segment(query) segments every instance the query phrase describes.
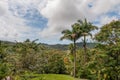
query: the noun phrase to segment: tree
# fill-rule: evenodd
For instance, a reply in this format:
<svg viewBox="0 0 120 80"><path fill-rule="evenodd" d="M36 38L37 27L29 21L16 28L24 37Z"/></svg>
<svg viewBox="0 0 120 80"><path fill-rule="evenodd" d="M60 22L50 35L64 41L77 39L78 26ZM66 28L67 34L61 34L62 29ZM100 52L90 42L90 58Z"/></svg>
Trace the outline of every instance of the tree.
<svg viewBox="0 0 120 80"><path fill-rule="evenodd" d="M8 54L9 52L10 54L9 50L9 46L3 42L1 40L0 42L0 80L1 80L7 76L10 75L10 71L9 66L7 63L6 58Z"/></svg>
<svg viewBox="0 0 120 80"><path fill-rule="evenodd" d="M79 32L80 33L78 29L78 25L77 24L73 24L72 26L72 30L65 29L67 30L62 31L62 34L64 34L61 38L61 40L65 39L73 41L73 42L74 50L73 48L74 56L74 78L76 75L76 42L79 38L80 36Z"/></svg>
<svg viewBox="0 0 120 80"><path fill-rule="evenodd" d="M95 26L91 24L93 23L88 22L86 18L84 21L80 20L79 19L77 25L79 25L79 32L81 33L79 33L82 37L83 35L83 43L84 53L85 63L86 61L86 56L87 52L86 54L87 49L86 42L86 36L91 36L92 37L91 31L94 31L92 30L99 29Z"/></svg>
<svg viewBox="0 0 120 80"><path fill-rule="evenodd" d="M45 58L43 59L46 59L46 64L44 66L45 73L49 73L60 74L65 74L66 72L66 70L63 57L64 56L64 52L62 52L58 50L50 49L52 50L49 50L45 53L43 55ZM47 60L46 58L47 57Z"/></svg>
<svg viewBox="0 0 120 80"><path fill-rule="evenodd" d="M74 53L74 44L70 43L72 44L69 44L68 48L69 48L71 54L73 55Z"/></svg>
<svg viewBox="0 0 120 80"><path fill-rule="evenodd" d="M118 44L116 43L120 41L120 20L116 21L113 20L113 21L108 24L107 24L103 26L102 27L99 33L95 35L95 39L100 42L103 43L112 45L113 44Z"/></svg>
<svg viewBox="0 0 120 80"><path fill-rule="evenodd" d="M105 50L106 52L104 53L108 56L107 57L105 61L105 65L104 63L105 70L107 71L106 75L107 73L107 79L112 80L119 80L120 76L119 78L120 74L120 65L119 67L120 63L120 20L114 21L113 19L113 21L103 26L102 27L99 33L95 35L95 39L100 42L102 43L100 44L104 47L100 47L98 46L101 50Z"/></svg>
<svg viewBox="0 0 120 80"><path fill-rule="evenodd" d="M0 63L0 80L1 80L7 76L10 75L10 70L7 64L6 63L2 63L1 65Z"/></svg>
<svg viewBox="0 0 120 80"><path fill-rule="evenodd" d="M22 42L18 42L14 45L13 50L14 50L14 54L10 54L9 56L11 56L10 60L7 60L15 67L13 71L15 74L17 70L18 72L18 73L22 71L27 70L33 71L39 67L36 67L38 58L39 58L39 55L41 52L42 51L41 46L40 44L35 42L35 41L39 40L38 39L31 41L28 39L26 41Z"/></svg>

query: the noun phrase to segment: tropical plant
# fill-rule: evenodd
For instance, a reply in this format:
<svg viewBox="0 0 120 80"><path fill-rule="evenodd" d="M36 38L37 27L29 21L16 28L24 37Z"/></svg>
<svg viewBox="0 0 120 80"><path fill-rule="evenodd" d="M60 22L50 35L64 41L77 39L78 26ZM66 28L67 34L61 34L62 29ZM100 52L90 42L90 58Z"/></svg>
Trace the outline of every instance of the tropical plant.
<svg viewBox="0 0 120 80"><path fill-rule="evenodd" d="M7 46L9 45L3 43L3 42L0 41L0 80L1 80L7 76L10 75L10 70L9 65L6 60L6 58L8 55L8 48L11 46Z"/></svg>
<svg viewBox="0 0 120 80"><path fill-rule="evenodd" d="M94 31L92 30L99 29L95 26L91 24L93 23L88 22L87 19L83 19L85 20L78 20L78 22L76 24L80 27L78 28L80 33L78 33L82 36L81 37L83 36L83 42L84 54L84 58L85 62L84 60L85 63L87 59L87 56L86 58L87 52L86 53L87 49L86 43L87 45L86 38L87 36L91 36L92 38L92 35L91 31Z"/></svg>
<svg viewBox="0 0 120 80"><path fill-rule="evenodd" d="M3 63L1 64L0 65L0 80L1 80L10 74L10 70L7 64Z"/></svg>
<svg viewBox="0 0 120 80"><path fill-rule="evenodd" d="M73 46L74 59L74 78L76 75L76 42L79 38L80 36L79 32L80 33L78 29L79 28L77 24L73 24L72 26L72 30L65 29L67 30L62 31L63 37L62 35L61 40L65 39L73 41L73 44L74 48Z"/></svg>
<svg viewBox="0 0 120 80"><path fill-rule="evenodd" d="M114 20L109 23L103 26L102 27L99 33L95 35L95 39L100 42L102 43L99 45L98 46L99 49L106 51L106 52L103 53L107 55L106 59L104 59L105 64L103 65L104 67L104 72L102 73L106 74L106 79L109 80L119 80L120 78L120 65L119 67L120 63L119 64L120 60L120 20L116 20L115 22Z"/></svg>
<svg viewBox="0 0 120 80"><path fill-rule="evenodd" d="M100 31L100 32L95 35L95 39L100 42L107 44L112 44L110 45L115 44L120 41L120 20L115 21L114 19L113 21L107 24L106 24L103 26L102 27Z"/></svg>

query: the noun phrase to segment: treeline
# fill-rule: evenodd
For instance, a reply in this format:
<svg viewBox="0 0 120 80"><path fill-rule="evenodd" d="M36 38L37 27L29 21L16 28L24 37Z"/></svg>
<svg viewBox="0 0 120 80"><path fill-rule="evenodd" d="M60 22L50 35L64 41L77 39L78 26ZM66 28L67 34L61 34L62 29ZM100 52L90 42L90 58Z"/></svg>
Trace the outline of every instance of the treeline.
<svg viewBox="0 0 120 80"><path fill-rule="evenodd" d="M25 74L27 72L29 73L30 72L38 74L49 73L60 74L65 74L66 69L64 63L64 56L65 52L63 51L58 50L54 49L50 49L40 44L35 42L37 40L33 41L30 41L28 38L27 40L23 42L19 42L12 44L14 45L7 44L3 42L0 43L1 47L0 45L0 80L7 76L12 76L21 75L21 76Z"/></svg>
<svg viewBox="0 0 120 80"><path fill-rule="evenodd" d="M73 57L73 68L74 66L73 75L75 77L80 77L87 78L91 80L119 80L120 78L120 20L113 21L105 25L103 25L100 29L96 26L89 22L85 19L86 20L79 20L71 26L72 28L70 30L68 29L62 31L63 36L60 38L61 40L65 39L69 40L73 42L73 44L70 44L70 50ZM87 36L89 36L93 39L98 43L100 43L93 49L87 49ZM79 39L82 39L83 41L83 49L81 50L82 52L78 52L77 48L76 43ZM99 32L93 36L92 31L97 30L99 29ZM80 57L78 54L80 53ZM76 61L79 60L79 62Z"/></svg>

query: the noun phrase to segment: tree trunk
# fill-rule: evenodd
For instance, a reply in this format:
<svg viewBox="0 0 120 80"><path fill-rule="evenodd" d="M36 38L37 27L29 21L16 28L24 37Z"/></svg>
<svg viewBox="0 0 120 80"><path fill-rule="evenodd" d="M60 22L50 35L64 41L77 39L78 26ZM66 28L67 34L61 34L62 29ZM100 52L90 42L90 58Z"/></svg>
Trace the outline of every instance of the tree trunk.
<svg viewBox="0 0 120 80"><path fill-rule="evenodd" d="M116 65L118 68L119 64L119 52L117 52L117 65ZM116 76L116 80L119 80L119 74L118 76L119 73L117 69L116 71L117 75Z"/></svg>
<svg viewBox="0 0 120 80"><path fill-rule="evenodd" d="M87 55L86 52L87 48L86 47L86 36L84 34L84 40L83 44L84 52L84 62L85 64L87 59L85 58L87 58L86 55Z"/></svg>
<svg viewBox="0 0 120 80"><path fill-rule="evenodd" d="M76 44L74 39L74 79L76 76Z"/></svg>

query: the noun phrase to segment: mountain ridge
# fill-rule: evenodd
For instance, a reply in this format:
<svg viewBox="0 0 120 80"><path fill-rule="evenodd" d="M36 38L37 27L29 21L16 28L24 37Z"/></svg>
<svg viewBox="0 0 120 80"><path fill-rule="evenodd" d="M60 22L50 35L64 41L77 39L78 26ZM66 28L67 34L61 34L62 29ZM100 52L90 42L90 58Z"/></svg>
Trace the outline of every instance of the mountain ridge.
<svg viewBox="0 0 120 80"><path fill-rule="evenodd" d="M52 44L40 43L42 45L51 49L65 50L66 50L70 49L68 48L69 44ZM0 45L2 43L11 45L15 45L16 43L15 42L7 41L0 40ZM90 48L94 48L97 43L87 43L87 47ZM76 43L78 49L79 48L83 48L83 43L81 41L80 43Z"/></svg>

